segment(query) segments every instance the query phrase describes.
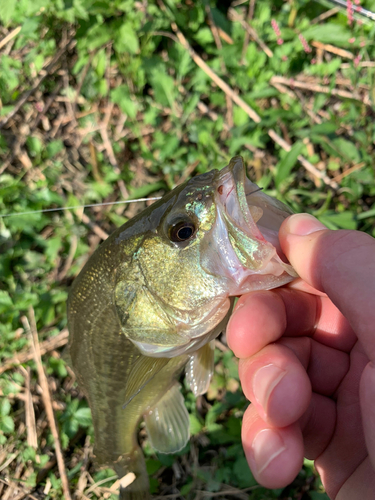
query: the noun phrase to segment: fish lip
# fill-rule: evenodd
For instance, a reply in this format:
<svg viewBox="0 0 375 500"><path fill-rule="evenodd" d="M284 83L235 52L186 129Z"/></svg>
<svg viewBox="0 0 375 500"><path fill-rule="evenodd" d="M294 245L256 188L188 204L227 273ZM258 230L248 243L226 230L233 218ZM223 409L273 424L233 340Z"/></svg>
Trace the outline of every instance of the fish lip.
<svg viewBox="0 0 375 500"><path fill-rule="evenodd" d="M252 216L250 212L247 196L259 190L255 185L255 190L246 193L246 181L252 185L247 178L245 164L242 156L235 156L230 161L228 165L220 172L215 185L215 201L217 205L217 209L223 214L225 220L229 220L231 225L235 226L250 237L267 244L268 242L263 236Z"/></svg>

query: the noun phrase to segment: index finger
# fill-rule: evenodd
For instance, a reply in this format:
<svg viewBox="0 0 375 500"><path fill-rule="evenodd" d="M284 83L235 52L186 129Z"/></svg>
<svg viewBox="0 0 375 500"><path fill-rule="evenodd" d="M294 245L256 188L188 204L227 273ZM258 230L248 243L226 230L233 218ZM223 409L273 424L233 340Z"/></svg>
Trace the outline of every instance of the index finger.
<svg viewBox="0 0 375 500"><path fill-rule="evenodd" d="M275 342L283 336L293 337L308 336L327 346L347 352L351 349L356 341L356 337L349 323L328 297L306 293L292 288L284 287L270 291L254 292L240 297L227 328L227 338L228 344L238 358L246 358L252 356L269 344Z"/></svg>

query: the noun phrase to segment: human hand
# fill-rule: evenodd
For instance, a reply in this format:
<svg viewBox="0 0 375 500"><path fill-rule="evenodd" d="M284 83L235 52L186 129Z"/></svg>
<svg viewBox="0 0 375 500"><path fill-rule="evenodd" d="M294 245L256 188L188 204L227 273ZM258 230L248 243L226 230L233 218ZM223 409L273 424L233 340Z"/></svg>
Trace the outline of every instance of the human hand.
<svg viewBox="0 0 375 500"><path fill-rule="evenodd" d="M244 295L239 300L227 328L227 340L235 355L240 358L239 373L244 393L251 402L243 418L242 439L247 460L257 481L268 488L284 487L292 481L300 470L304 456L313 460L329 496L338 500L375 499L375 239L364 233L353 231L330 231L312 216L301 214L289 217L281 226L279 237L283 251L302 279L286 287Z"/></svg>

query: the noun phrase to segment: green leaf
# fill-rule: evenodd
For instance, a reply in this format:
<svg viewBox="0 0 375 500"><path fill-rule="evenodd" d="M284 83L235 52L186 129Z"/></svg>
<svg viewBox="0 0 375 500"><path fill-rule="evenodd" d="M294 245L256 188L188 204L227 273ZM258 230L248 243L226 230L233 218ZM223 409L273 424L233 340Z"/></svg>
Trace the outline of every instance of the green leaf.
<svg viewBox="0 0 375 500"><path fill-rule="evenodd" d="M13 432L15 427L13 419L9 416L2 416L0 420L0 427L3 431L5 433L9 433Z"/></svg>
<svg viewBox="0 0 375 500"><path fill-rule="evenodd" d="M357 215L357 219L360 220L367 219L365 218L375 217L375 208L373 208L369 210L361 213Z"/></svg>
<svg viewBox="0 0 375 500"><path fill-rule="evenodd" d="M56 238L51 238L47 240L46 245L45 254L50 261L54 262L58 254L61 247L62 242L60 237L54 237Z"/></svg>
<svg viewBox="0 0 375 500"><path fill-rule="evenodd" d="M1 404L0 412L2 417L9 415L11 407L11 405L9 399L3 399L2 403Z"/></svg>
<svg viewBox="0 0 375 500"><path fill-rule="evenodd" d="M0 290L0 313L4 313L10 308L14 305L13 304L11 297L10 297L8 292L4 290Z"/></svg>
<svg viewBox="0 0 375 500"><path fill-rule="evenodd" d="M0 3L0 20L6 25L12 18L17 2L17 0L1 0Z"/></svg>
<svg viewBox="0 0 375 500"><path fill-rule="evenodd" d="M329 499L328 495L324 492L313 491L309 491L309 495L311 499L312 500L329 500Z"/></svg>
<svg viewBox="0 0 375 500"><path fill-rule="evenodd" d="M132 190L130 192L130 197L136 199L145 197L154 192L161 189L165 189L166 187L165 183L163 181L159 181L161 182L151 183Z"/></svg>
<svg viewBox="0 0 375 500"><path fill-rule="evenodd" d="M341 137L337 138L332 141L335 147L340 154L345 158L351 160L357 164L361 159L360 154L356 145L349 141Z"/></svg>
<svg viewBox="0 0 375 500"><path fill-rule="evenodd" d="M119 52L127 52L130 54L134 54L138 53L139 49L139 45L138 38L136 33L133 29L130 23L123 24L115 35L114 48Z"/></svg>
<svg viewBox="0 0 375 500"><path fill-rule="evenodd" d="M41 151L43 147L43 145L39 137L33 136L29 136L26 141L29 149L30 155L33 157L37 156Z"/></svg>
<svg viewBox="0 0 375 500"><path fill-rule="evenodd" d="M135 118L137 114L138 107L138 103L135 99L131 98L129 90L126 85L121 85L111 91L111 99L114 103L118 104L122 111L131 118Z"/></svg>
<svg viewBox="0 0 375 500"><path fill-rule="evenodd" d="M74 416L77 422L83 427L87 427L91 425L92 421L91 413L90 408L80 408L75 412Z"/></svg>
<svg viewBox="0 0 375 500"><path fill-rule="evenodd" d="M55 373L61 378L63 378L67 376L67 369L66 369L64 360L60 358L53 358L52 356L49 360L49 364Z"/></svg>
<svg viewBox="0 0 375 500"><path fill-rule="evenodd" d="M301 153L304 146L302 142L296 142L282 160L277 164L276 168L275 183L277 188L279 188L281 184L289 175L291 171L297 162L298 157Z"/></svg>
<svg viewBox="0 0 375 500"><path fill-rule="evenodd" d="M199 433L201 431L203 427L198 418L193 414L189 414L190 424L190 433L191 435L195 435Z"/></svg>
<svg viewBox="0 0 375 500"><path fill-rule="evenodd" d="M194 485L194 482L190 480L180 488L180 493L182 497L186 496L191 490Z"/></svg>
<svg viewBox="0 0 375 500"><path fill-rule="evenodd" d="M345 211L347 212L328 214L324 214L318 217L320 221L324 224L330 229L350 229L354 230L357 229L357 224L355 220L353 212Z"/></svg>
<svg viewBox="0 0 375 500"><path fill-rule="evenodd" d="M151 74L150 79L155 95L155 100L160 104L164 106L168 106L173 107L174 102L175 98L175 83L172 77L171 77L164 71L160 69L154 69Z"/></svg>
<svg viewBox="0 0 375 500"><path fill-rule="evenodd" d="M162 466L162 463L158 460L152 459L150 458L146 460L146 466L148 475L152 475L156 473Z"/></svg>
<svg viewBox="0 0 375 500"><path fill-rule="evenodd" d="M323 24L315 25L302 32L302 34L307 41L314 40L319 41L323 43L333 43L339 46L350 46L349 40L352 35L350 31L342 25L330 23L325 23Z"/></svg>
<svg viewBox="0 0 375 500"><path fill-rule="evenodd" d="M252 474L246 459L243 455L242 457L238 458L235 463L233 469L234 474L238 482L240 488L245 488L257 485L257 483Z"/></svg>
<svg viewBox="0 0 375 500"><path fill-rule="evenodd" d="M48 158L52 158L55 156L64 149L64 145L62 140L55 140L48 143L46 150L47 148L47 152Z"/></svg>
<svg viewBox="0 0 375 500"><path fill-rule="evenodd" d="M331 122L327 122L319 124L318 124L310 128L310 133L317 134L321 134L326 135L335 133L338 128L337 125Z"/></svg>

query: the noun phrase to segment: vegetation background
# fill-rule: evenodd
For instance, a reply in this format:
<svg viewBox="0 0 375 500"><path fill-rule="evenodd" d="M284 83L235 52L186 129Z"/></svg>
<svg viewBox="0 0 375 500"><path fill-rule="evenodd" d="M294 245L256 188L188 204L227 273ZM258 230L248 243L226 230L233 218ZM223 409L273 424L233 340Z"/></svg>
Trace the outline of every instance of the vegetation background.
<svg viewBox="0 0 375 500"><path fill-rule="evenodd" d="M360 229L375 236L375 186L374 182L375 96L375 23L355 16L356 2L342 11L329 2L298 0L281 1L175 0L0 0L0 210L2 214L160 196L193 175L226 165L231 157L240 153L246 159L249 177L297 211L311 212L330 228ZM145 202L0 217L0 497L5 500L68 498L67 482L73 499L116 498L118 483L112 469L98 470L92 456L93 435L90 412L71 371L62 358L62 348L67 342L65 305L70 284L93 251L111 231L151 203ZM175 498L328 499L308 460L294 484L282 490L267 490L257 485L247 466L240 442L240 420L247 403L240 390L236 363L223 338L217 341L215 376L208 395L196 399L186 390L186 402L191 418L192 441L177 457L155 454L140 429L153 494ZM375 12L375 0L367 0L362 5Z"/></svg>

